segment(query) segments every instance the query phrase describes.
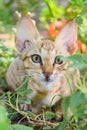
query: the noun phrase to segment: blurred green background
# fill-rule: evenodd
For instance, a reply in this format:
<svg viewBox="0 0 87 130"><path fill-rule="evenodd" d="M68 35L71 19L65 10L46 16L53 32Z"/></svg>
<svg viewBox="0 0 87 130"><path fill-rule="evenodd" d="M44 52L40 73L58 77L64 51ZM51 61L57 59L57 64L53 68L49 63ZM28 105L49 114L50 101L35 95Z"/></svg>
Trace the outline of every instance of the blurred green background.
<svg viewBox="0 0 87 130"><path fill-rule="evenodd" d="M59 19L64 18L64 14L65 10L63 6L61 6L61 4L69 6L68 5L68 4L67 0L63 1L65 0L57 1L59 0L0 0L0 29L1 27L0 32L3 32L5 30L5 31L8 30L10 31L11 27L16 24L17 20L17 18L15 14L15 11L18 11L22 13L22 14L26 14L27 12L31 12L32 16L35 20L40 20L42 23L42 21L46 23L45 27L47 24L47 22L50 22L55 20L59 18ZM4 29L6 28L6 30Z"/></svg>

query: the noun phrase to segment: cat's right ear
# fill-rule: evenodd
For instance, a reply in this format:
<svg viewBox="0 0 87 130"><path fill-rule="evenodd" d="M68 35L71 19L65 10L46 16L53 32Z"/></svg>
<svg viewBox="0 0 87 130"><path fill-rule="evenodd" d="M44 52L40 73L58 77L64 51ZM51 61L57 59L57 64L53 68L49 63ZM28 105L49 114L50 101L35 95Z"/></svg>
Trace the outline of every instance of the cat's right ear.
<svg viewBox="0 0 87 130"><path fill-rule="evenodd" d="M27 44L33 43L38 40L39 40L41 36L40 35L36 27L34 22L32 20L29 15L25 15L27 16L22 16L19 21L18 23L16 35L16 46L19 52L22 52L26 45Z"/></svg>

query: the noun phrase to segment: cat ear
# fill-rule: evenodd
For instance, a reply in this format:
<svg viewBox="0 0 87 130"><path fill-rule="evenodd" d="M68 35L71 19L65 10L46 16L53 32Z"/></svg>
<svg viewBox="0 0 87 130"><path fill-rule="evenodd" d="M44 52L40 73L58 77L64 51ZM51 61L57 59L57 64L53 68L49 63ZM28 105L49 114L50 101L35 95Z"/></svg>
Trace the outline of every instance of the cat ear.
<svg viewBox="0 0 87 130"><path fill-rule="evenodd" d="M16 46L19 52L22 52L23 48L24 50L25 44L28 44L29 42L29 44L34 42L38 40L39 38L40 40L40 35L36 27L34 22L32 20L29 15L25 15L27 16L22 16L19 21L17 28L16 39Z"/></svg>
<svg viewBox="0 0 87 130"><path fill-rule="evenodd" d="M56 38L55 42L57 46L58 49L61 49L61 51L66 51L70 54L73 54L77 48L77 25L75 19L71 21L65 25Z"/></svg>

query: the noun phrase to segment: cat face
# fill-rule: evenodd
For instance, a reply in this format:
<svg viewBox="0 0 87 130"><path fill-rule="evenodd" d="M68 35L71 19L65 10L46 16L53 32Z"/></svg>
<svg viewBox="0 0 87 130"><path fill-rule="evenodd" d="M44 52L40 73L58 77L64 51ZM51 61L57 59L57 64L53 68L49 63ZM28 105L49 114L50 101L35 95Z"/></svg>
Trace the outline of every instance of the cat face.
<svg viewBox="0 0 87 130"><path fill-rule="evenodd" d="M67 24L61 31L57 37L55 41L51 41L42 37L39 33L36 27L29 16L23 16L20 20L18 26L18 28L16 38L16 43L18 50L21 55L22 59L24 62L25 69L27 72L27 74L38 81L43 84L49 84L59 79L64 76L64 73L66 69L67 65L67 63L63 61L59 58L56 57L59 56L68 56L74 53L77 47L76 41L77 39L77 27L74 19L73 21L72 21Z"/></svg>
<svg viewBox="0 0 87 130"><path fill-rule="evenodd" d="M34 48L30 50L29 51L26 55L24 59L24 63L26 71L27 71L28 75L33 76L31 77L38 79L36 80L40 79L38 80L43 83L43 82L48 83L53 82L57 79L61 77L62 71L64 71L66 66L65 62L64 64L63 61L59 58L57 58L58 54L58 52L56 48L55 47L55 43L51 41L46 39L47 40L43 39L45 40L42 40L39 47Z"/></svg>

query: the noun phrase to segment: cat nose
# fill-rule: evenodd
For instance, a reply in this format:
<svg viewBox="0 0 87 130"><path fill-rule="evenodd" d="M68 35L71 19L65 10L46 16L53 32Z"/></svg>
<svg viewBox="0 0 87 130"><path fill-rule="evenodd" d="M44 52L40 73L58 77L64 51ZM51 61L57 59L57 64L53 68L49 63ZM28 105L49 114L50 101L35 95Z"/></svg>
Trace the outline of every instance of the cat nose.
<svg viewBox="0 0 87 130"><path fill-rule="evenodd" d="M48 78L49 80L49 78L52 73L53 72L43 72L43 73L47 80Z"/></svg>

